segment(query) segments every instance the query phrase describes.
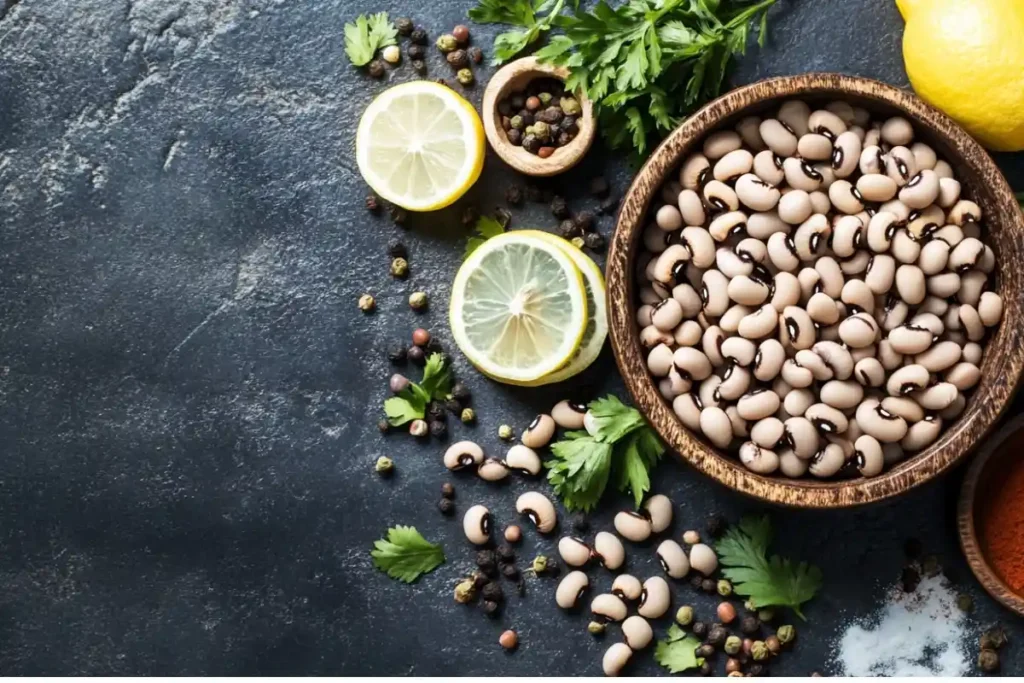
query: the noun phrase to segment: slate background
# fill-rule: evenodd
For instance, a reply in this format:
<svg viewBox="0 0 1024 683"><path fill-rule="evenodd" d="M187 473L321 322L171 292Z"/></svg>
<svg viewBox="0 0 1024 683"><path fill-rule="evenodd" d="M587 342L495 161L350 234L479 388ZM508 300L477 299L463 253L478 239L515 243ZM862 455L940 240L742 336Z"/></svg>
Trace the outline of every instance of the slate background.
<svg viewBox="0 0 1024 683"><path fill-rule="evenodd" d="M5 0L0 3L0 568L0 672L7 674L343 674L500 675L599 674L603 644L584 633L585 619L555 610L551 583L532 581L526 599L513 598L500 621L451 601L453 580L468 570L471 556L457 518L445 519L433 508L444 472L438 444L379 434L374 425L390 371L382 350L423 324L448 343L444 310L465 239L455 210L413 219L405 230L367 215L353 153L355 124L366 103L386 86L353 71L342 53L342 24L367 8L412 15L435 36L463 20L469 0L363 3L341 0ZM808 608L796 651L773 664L775 674L835 670L831 642L844 620L868 614L899 575L904 538L917 536L950 567L976 602L978 624L1003 619L1020 642L1023 625L981 593L961 559L952 522L959 472L890 504L836 513L775 511L780 550L821 564L827 586ZM817 70L837 70L906 85L900 54L901 22L891 0L781 0L773 12L770 45L743 58L732 81ZM503 421L522 429L533 414L567 395L580 400L623 390L608 352L577 384L553 390L521 390L486 382L455 354L455 368L473 390L479 426L452 430L499 453L496 428ZM449 562L411 587L395 583L372 568L367 550L394 523L414 524L445 547ZM717 511L731 515L757 507L671 459L657 471L656 488L677 501L675 534ZM459 510L483 501L502 524L514 518L513 497L531 485L518 478L498 489L469 477L457 479ZM597 149L584 169L555 181L575 209L588 208L585 181L601 168L621 193L629 178L628 167ZM484 175L467 200L486 208L497 204L512 176L491 156ZM413 277L402 283L387 277L386 243L398 236L410 247ZM517 226L555 226L542 206L516 212ZM404 303L408 292L422 288L431 294L431 312L415 316ZM1024 188L1024 157L1005 155L998 159L1017 188ZM506 656L495 644L505 626L520 630L521 650ZM371 469L380 453L396 459L398 476L382 482ZM654 571L649 551L631 550L631 567L640 576ZM708 616L714 602L681 587L677 594ZM520 552L526 559L554 545L530 533ZM365 317L355 307L364 290L377 296L379 311ZM1004 655L1005 671L1020 673L1024 656L1018 645ZM474 39L486 49L497 30L473 26ZM648 655L635 658L634 673L660 672ZM413 78L406 65L388 76L391 83ZM448 75L435 52L430 73ZM596 516L606 524L620 499Z"/></svg>

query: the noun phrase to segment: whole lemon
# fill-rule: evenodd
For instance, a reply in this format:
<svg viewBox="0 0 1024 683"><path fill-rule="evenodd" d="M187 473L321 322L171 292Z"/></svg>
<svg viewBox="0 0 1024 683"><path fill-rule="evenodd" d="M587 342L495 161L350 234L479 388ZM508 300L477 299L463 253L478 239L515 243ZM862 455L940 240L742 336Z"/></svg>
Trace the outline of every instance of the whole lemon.
<svg viewBox="0 0 1024 683"><path fill-rule="evenodd" d="M903 50L907 73L916 92L923 99L952 117L989 149L1000 151L1024 151L1024 0L895 0L906 22Z"/></svg>

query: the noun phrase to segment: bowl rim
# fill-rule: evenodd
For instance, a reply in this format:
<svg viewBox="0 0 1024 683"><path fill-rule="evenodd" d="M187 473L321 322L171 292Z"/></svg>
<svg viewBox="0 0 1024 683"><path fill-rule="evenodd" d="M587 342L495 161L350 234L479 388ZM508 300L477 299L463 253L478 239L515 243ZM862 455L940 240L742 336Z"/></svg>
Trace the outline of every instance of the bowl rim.
<svg viewBox="0 0 1024 683"><path fill-rule="evenodd" d="M1021 237L1009 242L1010 253L1000 255L1000 263L1024 262L1024 218L1006 181L987 152L951 119L909 93L876 80L833 73L811 73L768 79L740 87L702 107L676 129L653 151L625 194L609 249L606 269L610 336L615 359L632 399L672 450L705 474L736 491L770 503L803 508L832 508L857 506L897 496L951 469L995 424L1017 389L1024 360L1022 293L1006 287L1012 275L1000 268L1000 291L1004 301L1004 320L987 344L1006 352L986 355L983 365L983 379L963 415L944 431L938 442L875 477L830 481L763 476L747 470L734 458L726 457L688 431L660 395L642 357L635 322L633 261L647 208L666 175L676 167L691 146L722 126L722 122L789 97L854 97L861 101L873 101L880 108L898 111L953 151L959 167L968 167L985 187L997 214L985 220Z"/></svg>
<svg viewBox="0 0 1024 683"><path fill-rule="evenodd" d="M977 491L987 467L1006 442L1015 434L1024 430L1024 414L1007 421L992 438L988 439L972 462L963 481L958 502L957 521L961 548L971 570L987 593L1003 605L1018 614L1024 617L1024 597L1012 590L998 575L989 564L979 540L975 514Z"/></svg>

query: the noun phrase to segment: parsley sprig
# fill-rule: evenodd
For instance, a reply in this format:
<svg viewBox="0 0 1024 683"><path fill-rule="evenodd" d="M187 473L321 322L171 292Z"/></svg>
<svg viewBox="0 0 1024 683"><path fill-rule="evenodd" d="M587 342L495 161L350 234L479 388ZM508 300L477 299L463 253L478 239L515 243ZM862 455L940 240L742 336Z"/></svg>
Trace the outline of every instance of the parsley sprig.
<svg viewBox="0 0 1024 683"><path fill-rule="evenodd" d="M666 639L657 642L655 653L655 660L670 672L674 674L701 667L705 660L696 656L695 650L701 644L698 639L682 630L678 624L672 624L669 628Z"/></svg>
<svg viewBox="0 0 1024 683"><path fill-rule="evenodd" d="M474 235L469 238L463 255L464 260L478 248L488 239L503 234L505 230L505 226L497 219L489 216L482 216L478 218L475 226Z"/></svg>
<svg viewBox="0 0 1024 683"><path fill-rule="evenodd" d="M563 9L566 0L481 0L479 5L469 11L468 16L475 22L485 24L494 23L507 24L523 27L523 30L515 30L502 33L496 36L492 51L492 63L496 65L503 63L528 47L551 29L552 25ZM578 0L574 0L574 7L578 5Z"/></svg>
<svg viewBox="0 0 1024 683"><path fill-rule="evenodd" d="M424 574L432 571L446 560L440 545L430 543L413 527L399 525L388 530L387 539L381 539L374 542L374 548L370 553L375 566L386 573L392 578L411 583Z"/></svg>
<svg viewBox="0 0 1024 683"><path fill-rule="evenodd" d="M397 395L384 401L384 411L391 426L398 426L424 417L427 405L433 400L445 400L451 390L451 376L442 354L434 353L429 356L425 364L423 377L420 383L410 382L409 386Z"/></svg>
<svg viewBox="0 0 1024 683"><path fill-rule="evenodd" d="M384 47L397 44L397 29L390 21L387 12L359 16L354 23L346 23L344 29L345 51L354 66L364 66L372 60L378 50Z"/></svg>
<svg viewBox="0 0 1024 683"><path fill-rule="evenodd" d="M767 516L743 518L738 526L729 529L715 547L722 567L722 574L733 583L734 593L748 597L756 608L775 606L790 607L800 618L805 619L800 607L813 597L821 587L822 575L820 569L805 562L796 563L775 555L768 557L767 552L772 536L771 522Z"/></svg>
<svg viewBox="0 0 1024 683"><path fill-rule="evenodd" d="M609 482L614 481L619 491L630 491L638 508L650 486L649 471L656 465L664 451L664 446L636 409L624 405L615 395L593 401L588 407L594 419L589 431L566 432L563 440L553 443L550 449L555 458L544 464L549 468L548 481L567 509L588 511L594 508L604 493Z"/></svg>

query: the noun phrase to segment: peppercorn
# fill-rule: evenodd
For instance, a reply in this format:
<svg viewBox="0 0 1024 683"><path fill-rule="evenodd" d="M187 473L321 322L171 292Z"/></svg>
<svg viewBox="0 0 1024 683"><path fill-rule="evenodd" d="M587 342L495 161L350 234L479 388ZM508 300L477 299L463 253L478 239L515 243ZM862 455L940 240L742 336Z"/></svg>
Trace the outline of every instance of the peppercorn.
<svg viewBox="0 0 1024 683"><path fill-rule="evenodd" d="M422 75L426 73L427 68L425 62L421 60L417 59L412 61L412 66L416 73Z"/></svg>
<svg viewBox="0 0 1024 683"><path fill-rule="evenodd" d="M408 360L417 365L421 366L425 364L426 356L424 349L417 346L413 346L408 349L406 353Z"/></svg>
<svg viewBox="0 0 1024 683"><path fill-rule="evenodd" d="M513 439L514 434L512 429L508 424L503 424L499 426L498 433L499 438L505 441L509 441Z"/></svg>
<svg viewBox="0 0 1024 683"><path fill-rule="evenodd" d="M757 632L760 627L760 623L756 615L757 614L749 613L744 615L740 622L740 631L745 634L751 635Z"/></svg>
<svg viewBox="0 0 1024 683"><path fill-rule="evenodd" d="M418 27L412 31L410 35L410 39L412 43L420 45L425 45L428 39L428 35L426 31L423 27Z"/></svg>
<svg viewBox="0 0 1024 683"><path fill-rule="evenodd" d="M391 205L389 208L389 214L392 221L397 225L404 225L408 217L406 210L396 205Z"/></svg>
<svg viewBox="0 0 1024 683"><path fill-rule="evenodd" d="M585 232L591 230L594 226L595 214L590 211L581 211L573 217L573 221L580 230Z"/></svg>
<svg viewBox="0 0 1024 683"><path fill-rule="evenodd" d="M432 436L439 439L444 438L447 434L447 426L445 422L437 420L429 422L429 429Z"/></svg>
<svg viewBox="0 0 1024 683"><path fill-rule="evenodd" d="M693 635L699 638L703 638L707 634L708 630L706 623L699 621L693 621L691 628Z"/></svg>
<svg viewBox="0 0 1024 683"><path fill-rule="evenodd" d="M426 436L429 430L428 424L425 420L417 419L410 423L409 431L412 436L417 437L421 437Z"/></svg>
<svg viewBox="0 0 1024 683"><path fill-rule="evenodd" d="M400 393L410 386L410 380L400 374L395 373L389 380L389 387L392 392L396 394Z"/></svg>
<svg viewBox="0 0 1024 683"><path fill-rule="evenodd" d="M559 233L563 238L568 239L581 236L580 229L576 223L570 219L565 219L559 225Z"/></svg>
<svg viewBox="0 0 1024 683"><path fill-rule="evenodd" d="M595 621L591 621L588 625L587 629L589 633L596 636L603 635L606 629L606 624L603 622Z"/></svg>
<svg viewBox="0 0 1024 683"><path fill-rule="evenodd" d="M382 60L372 60L368 66L368 72L370 76L377 79L382 78L385 74L385 66Z"/></svg>
<svg viewBox="0 0 1024 683"><path fill-rule="evenodd" d="M469 56L473 63L478 64L482 63L483 59L483 55L482 50L478 47L474 46L469 48L467 52Z"/></svg>
<svg viewBox="0 0 1024 683"><path fill-rule="evenodd" d="M426 293L422 292L414 292L409 297L408 301L411 308L415 311L421 311L427 308L428 301Z"/></svg>
<svg viewBox="0 0 1024 683"><path fill-rule="evenodd" d="M521 529L518 525L509 525L504 531L503 536L506 541L510 543L518 543L521 539L522 534Z"/></svg>
<svg viewBox="0 0 1024 683"><path fill-rule="evenodd" d="M475 557L475 563L479 568L484 569L495 566L497 562L497 558L495 552L489 549L484 549L478 551Z"/></svg>
<svg viewBox="0 0 1024 683"><path fill-rule="evenodd" d="M715 647L710 644L706 643L700 645L695 649L694 654L699 658L709 658L715 655Z"/></svg>
<svg viewBox="0 0 1024 683"><path fill-rule="evenodd" d="M452 34L443 34L436 40L436 47L443 53L450 53L458 48L458 43Z"/></svg>
<svg viewBox="0 0 1024 683"><path fill-rule="evenodd" d="M726 660L725 670L727 674L737 673L741 671L741 664L739 660L735 658L731 657Z"/></svg>
<svg viewBox="0 0 1024 683"><path fill-rule="evenodd" d="M754 641L749 638L744 638L742 642L742 657L748 657L751 653Z"/></svg>
<svg viewBox="0 0 1024 683"><path fill-rule="evenodd" d="M518 206L522 204L523 198L522 189L517 185L510 185L506 190L505 194L506 202L511 205Z"/></svg>
<svg viewBox="0 0 1024 683"><path fill-rule="evenodd" d="M455 506L454 502L450 499L446 498L441 498L438 502L437 506L439 510L442 514L447 516L452 515L455 511Z"/></svg>
<svg viewBox="0 0 1024 683"><path fill-rule="evenodd" d="M782 625L777 629L776 637L780 644L780 645L785 646L794 641L796 635L795 628L791 625Z"/></svg>
<svg viewBox="0 0 1024 683"><path fill-rule="evenodd" d="M676 613L675 619L678 624L682 626L687 626L693 623L694 615L694 611L692 607L688 605L686 605L679 608Z"/></svg>
<svg viewBox="0 0 1024 683"><path fill-rule="evenodd" d="M774 620L775 616L774 610L767 608L763 608L758 610L758 619L763 623L769 623Z"/></svg>
<svg viewBox="0 0 1024 683"><path fill-rule="evenodd" d="M703 582L703 576L698 573L696 573L690 577L690 583L691 587L695 590L700 590Z"/></svg>
<svg viewBox="0 0 1024 683"><path fill-rule="evenodd" d="M500 606L498 602L488 600L484 600L482 604L482 608L485 614L490 617L496 616L500 609Z"/></svg>
<svg viewBox="0 0 1024 683"><path fill-rule="evenodd" d="M456 69L462 69L468 66L468 57L465 51L461 49L456 49L446 54L446 59L449 65Z"/></svg>
<svg viewBox="0 0 1024 683"><path fill-rule="evenodd" d="M515 146L522 146L523 136L521 131L513 129L507 132L507 136L509 143Z"/></svg>
<svg viewBox="0 0 1024 683"><path fill-rule="evenodd" d="M990 673L998 671L1000 667L999 657L996 651L989 649L983 649L979 652L978 659L978 666L983 672Z"/></svg>
<svg viewBox="0 0 1024 683"><path fill-rule="evenodd" d="M730 581L726 579L720 579L717 584L717 591L720 596L726 597L730 596L733 592L733 587Z"/></svg>
<svg viewBox="0 0 1024 683"><path fill-rule="evenodd" d="M458 25L453 28L452 35L460 45L465 45L470 40L470 33L468 27L464 25Z"/></svg>
<svg viewBox="0 0 1024 683"><path fill-rule="evenodd" d="M473 579L464 579L456 585L454 592L455 601L461 604L467 604L476 598L476 588Z"/></svg>
<svg viewBox="0 0 1024 683"><path fill-rule="evenodd" d="M571 135L575 135L578 131L577 118L572 116L565 116L559 121L558 128L563 131L568 133Z"/></svg>
<svg viewBox="0 0 1024 683"><path fill-rule="evenodd" d="M409 268L407 260L404 258L399 257L393 259L390 268L390 274L395 277L400 279L404 279L407 277Z"/></svg>
<svg viewBox="0 0 1024 683"><path fill-rule="evenodd" d="M548 107L538 113L536 117L538 121L552 125L557 124L562 120L564 115L561 110L556 107Z"/></svg>
<svg viewBox="0 0 1024 683"><path fill-rule="evenodd" d="M602 176L596 176L590 182L590 193L596 197L606 197L610 189L610 187L606 179Z"/></svg>
<svg viewBox="0 0 1024 683"><path fill-rule="evenodd" d="M537 156L543 159L549 158L554 152L556 148L549 146L541 146L537 151Z"/></svg>
<svg viewBox="0 0 1024 683"><path fill-rule="evenodd" d="M559 104L561 111L568 115L578 116L581 112L581 107L579 103L575 98L569 97L564 97L560 99Z"/></svg>
<svg viewBox="0 0 1024 683"><path fill-rule="evenodd" d="M531 571L536 575L542 574L552 568L550 560L545 555L538 555L531 561Z"/></svg>
<svg viewBox="0 0 1024 683"><path fill-rule="evenodd" d="M499 583L492 581L484 585L481 594L484 599L495 602L499 602L503 601L504 597L503 591Z"/></svg>
<svg viewBox="0 0 1024 683"><path fill-rule="evenodd" d="M504 577L511 580L516 580L519 576L519 571L515 565L510 563L505 563L501 565L501 572Z"/></svg>
<svg viewBox="0 0 1024 683"><path fill-rule="evenodd" d="M1007 643L1008 639L1004 629L998 625L985 630L980 638L980 647L984 649L999 650Z"/></svg>
<svg viewBox="0 0 1024 683"><path fill-rule="evenodd" d="M704 592L711 593L715 593L717 589L717 583L715 580L708 578L702 580L701 588Z"/></svg>
<svg viewBox="0 0 1024 683"><path fill-rule="evenodd" d="M377 426L379 430L383 435L389 432L391 427L390 423L386 419L382 419L378 420Z"/></svg>
<svg viewBox="0 0 1024 683"><path fill-rule="evenodd" d="M359 298L358 305L360 310L366 313L372 312L375 308L375 300L373 296L369 294L364 294Z"/></svg>
<svg viewBox="0 0 1024 683"><path fill-rule="evenodd" d="M372 213L379 213L380 207L379 199L375 194L371 194L366 197L365 201L365 205L367 210Z"/></svg>
<svg viewBox="0 0 1024 683"><path fill-rule="evenodd" d="M771 635L766 638L764 642L772 655L778 655L782 648L781 639L776 635Z"/></svg>
<svg viewBox="0 0 1024 683"><path fill-rule="evenodd" d="M522 139L522 147L527 151L531 153L536 153L542 145L541 141L533 133L527 133Z"/></svg>
<svg viewBox="0 0 1024 683"><path fill-rule="evenodd" d="M405 347L401 346L394 346L388 353L389 362L395 365L400 365L405 363L407 359L407 353Z"/></svg>
<svg viewBox="0 0 1024 683"><path fill-rule="evenodd" d="M751 657L756 661L762 661L768 658L770 654L770 650L764 641L756 641L752 644L751 651Z"/></svg>
<svg viewBox="0 0 1024 683"><path fill-rule="evenodd" d="M711 538L719 538L729 526L727 522L721 515L713 515L707 519L705 528Z"/></svg>
<svg viewBox="0 0 1024 683"><path fill-rule="evenodd" d="M394 464L392 460L385 456L380 456L375 463L375 469L377 473L383 476L388 476L393 473L394 468Z"/></svg>
<svg viewBox="0 0 1024 683"><path fill-rule="evenodd" d="M590 528L590 523L588 518L584 513L578 512L571 516L571 525L574 531L578 534L584 534L588 532Z"/></svg>
<svg viewBox="0 0 1024 683"><path fill-rule="evenodd" d="M554 196L551 201L550 208L552 215L557 219L562 220L570 218L570 212L566 200L560 196Z"/></svg>
<svg viewBox="0 0 1024 683"><path fill-rule="evenodd" d="M456 382L451 389L451 396L462 403L466 403L470 401L472 396L470 390L461 382Z"/></svg>
<svg viewBox="0 0 1024 683"><path fill-rule="evenodd" d="M401 58L400 48L396 45L391 45L381 49L381 54L384 61L393 65L400 62Z"/></svg>
<svg viewBox="0 0 1024 683"><path fill-rule="evenodd" d="M729 655L734 655L739 653L742 647L742 640L737 636L731 635L726 638L722 649Z"/></svg>
<svg viewBox="0 0 1024 683"><path fill-rule="evenodd" d="M535 96L529 96L525 101L525 108L529 111L535 111L539 109L541 105L541 102L539 98Z"/></svg>
<svg viewBox="0 0 1024 683"><path fill-rule="evenodd" d="M712 675L713 671L711 666L706 660L700 666L700 675L706 677Z"/></svg>
<svg viewBox="0 0 1024 683"><path fill-rule="evenodd" d="M618 206L619 200L613 196L609 196L602 200L599 206L600 213L607 215L615 212Z"/></svg>
<svg viewBox="0 0 1024 683"><path fill-rule="evenodd" d="M715 646L718 646L723 644L728 636L728 630L721 624L714 624L709 630L707 634L707 642Z"/></svg>
<svg viewBox="0 0 1024 683"><path fill-rule="evenodd" d="M426 406L425 413L425 418L428 422L439 421L443 422L446 418L446 411L444 405L438 401L432 401Z"/></svg>
<svg viewBox="0 0 1024 683"><path fill-rule="evenodd" d="M524 108L526 99L522 93L515 93L510 96L509 102L511 106L514 110L519 110Z"/></svg>
<svg viewBox="0 0 1024 683"><path fill-rule="evenodd" d="M719 604L716 612L720 620L724 623L728 624L733 622L736 617L736 608L729 602L726 601Z"/></svg>
<svg viewBox="0 0 1024 683"><path fill-rule="evenodd" d="M973 607L973 601L970 595L965 593L960 593L957 598L957 605L960 610L966 612L970 612Z"/></svg>
<svg viewBox="0 0 1024 683"><path fill-rule="evenodd" d="M514 561L515 557L515 553L511 546L505 544L501 544L496 548L495 553L501 560L508 561Z"/></svg>
<svg viewBox="0 0 1024 683"><path fill-rule="evenodd" d="M506 650L512 650L516 648L518 643L518 637L515 631L511 630L506 630L499 636L499 644Z"/></svg>
<svg viewBox="0 0 1024 683"><path fill-rule="evenodd" d="M572 135L564 131L559 132L555 138L555 142L557 147L563 147L569 144L573 140Z"/></svg>
<svg viewBox="0 0 1024 683"><path fill-rule="evenodd" d="M571 238L570 243L575 247L582 250L586 244L584 238L579 236Z"/></svg>

